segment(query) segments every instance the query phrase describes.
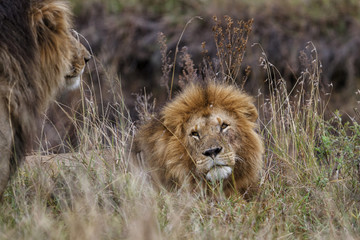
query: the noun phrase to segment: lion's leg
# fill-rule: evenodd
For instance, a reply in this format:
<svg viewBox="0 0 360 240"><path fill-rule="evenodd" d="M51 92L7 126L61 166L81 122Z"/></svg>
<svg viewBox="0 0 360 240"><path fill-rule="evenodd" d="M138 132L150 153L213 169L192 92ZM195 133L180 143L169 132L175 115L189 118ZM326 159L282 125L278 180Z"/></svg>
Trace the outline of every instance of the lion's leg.
<svg viewBox="0 0 360 240"><path fill-rule="evenodd" d="M0 102L0 198L7 185L8 181L10 177L10 161L12 144L12 132L10 124L8 112L6 107L4 103Z"/></svg>

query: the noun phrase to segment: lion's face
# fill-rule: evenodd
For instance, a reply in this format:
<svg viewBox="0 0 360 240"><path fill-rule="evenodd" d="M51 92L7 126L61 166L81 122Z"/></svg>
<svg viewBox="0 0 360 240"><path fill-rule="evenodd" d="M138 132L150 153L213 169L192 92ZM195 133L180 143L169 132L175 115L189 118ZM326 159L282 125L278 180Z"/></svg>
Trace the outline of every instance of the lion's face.
<svg viewBox="0 0 360 240"><path fill-rule="evenodd" d="M219 109L214 109L210 115L205 116L200 113L193 116L186 127L188 130L187 135L189 143L188 148L192 159L195 165L196 171L199 175L205 176L208 181L215 181L228 178L231 174L237 158L233 145L236 143L237 137L235 126L236 126L236 121L228 114L224 111Z"/></svg>
<svg viewBox="0 0 360 240"><path fill-rule="evenodd" d="M70 45L72 56L71 61L71 65L69 70L66 74L65 76L65 80L66 88L69 90L74 90L76 89L80 86L81 76L84 71L87 62L91 59L91 55L90 54L84 46L80 43L79 39L79 35L77 32L73 31L73 36L70 37Z"/></svg>

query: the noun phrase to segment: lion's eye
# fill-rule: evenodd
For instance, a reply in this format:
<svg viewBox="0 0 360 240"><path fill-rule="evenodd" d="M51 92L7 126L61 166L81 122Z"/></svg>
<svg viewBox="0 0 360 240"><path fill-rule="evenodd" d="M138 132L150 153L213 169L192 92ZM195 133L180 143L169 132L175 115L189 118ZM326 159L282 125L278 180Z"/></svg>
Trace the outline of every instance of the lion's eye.
<svg viewBox="0 0 360 240"><path fill-rule="evenodd" d="M191 134L191 136L199 138L200 137L198 132L194 131L192 131Z"/></svg>
<svg viewBox="0 0 360 240"><path fill-rule="evenodd" d="M225 123L224 122L221 126L221 131L227 128L229 125Z"/></svg>

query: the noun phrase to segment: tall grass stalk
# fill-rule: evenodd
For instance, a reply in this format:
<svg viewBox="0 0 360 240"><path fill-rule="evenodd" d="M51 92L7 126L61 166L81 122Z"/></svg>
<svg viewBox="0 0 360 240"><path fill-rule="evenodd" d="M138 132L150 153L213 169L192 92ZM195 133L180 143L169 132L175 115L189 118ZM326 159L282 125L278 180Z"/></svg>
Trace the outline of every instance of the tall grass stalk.
<svg viewBox="0 0 360 240"><path fill-rule="evenodd" d="M193 17L188 21L183 29L183 30L176 45L175 52L173 60L172 69L172 73L170 85L169 97L170 101L172 97L172 93L174 82L175 76L175 72L177 57L177 55L179 51L179 45L184 34L188 26L194 19L198 19L202 20L202 18L198 16L194 17Z"/></svg>

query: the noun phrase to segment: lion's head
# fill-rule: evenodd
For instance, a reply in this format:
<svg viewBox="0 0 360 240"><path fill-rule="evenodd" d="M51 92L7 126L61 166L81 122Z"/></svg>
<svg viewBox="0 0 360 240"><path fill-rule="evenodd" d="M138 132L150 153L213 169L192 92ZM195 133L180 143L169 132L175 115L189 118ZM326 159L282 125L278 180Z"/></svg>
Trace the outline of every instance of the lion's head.
<svg viewBox="0 0 360 240"><path fill-rule="evenodd" d="M138 159L150 169L155 180L168 186L174 183L180 186L184 183L196 184L203 180L211 185L221 182L226 193L237 191L244 193L250 188L256 187L262 165L263 146L262 141L256 130L257 126L256 122L258 115L251 96L250 97L233 86L211 82L203 85L191 84L171 102L167 104L161 112L159 118L154 118L140 127L135 137L135 146L132 151L137 154Z"/></svg>
<svg viewBox="0 0 360 240"><path fill-rule="evenodd" d="M71 27L71 14L67 1L55 0L2 0L0 6L0 123L0 196L10 176L16 169L30 145L35 131L36 121L41 113L45 110L49 102L59 89L66 86L72 87L80 75L83 64L89 59L89 54L73 35Z"/></svg>
<svg viewBox="0 0 360 240"><path fill-rule="evenodd" d="M69 90L74 90L79 88L81 80L81 77L84 71L86 64L91 58L91 56L87 49L81 44L79 34L74 30L72 30L73 38L70 39L72 43L70 47L71 49L72 57L71 62L71 66L65 76L65 81L66 89Z"/></svg>
<svg viewBox="0 0 360 240"><path fill-rule="evenodd" d="M33 26L32 30L40 56L40 61L39 65L41 69L42 74L37 81L43 81L48 88L43 90L43 98L51 98L60 88L65 87L70 90L78 88L80 81L80 77L84 70L85 65L91 56L84 46L80 42L79 35L76 31L72 29L71 20L71 14L67 2L59 0L33 0L30 12L31 25Z"/></svg>

